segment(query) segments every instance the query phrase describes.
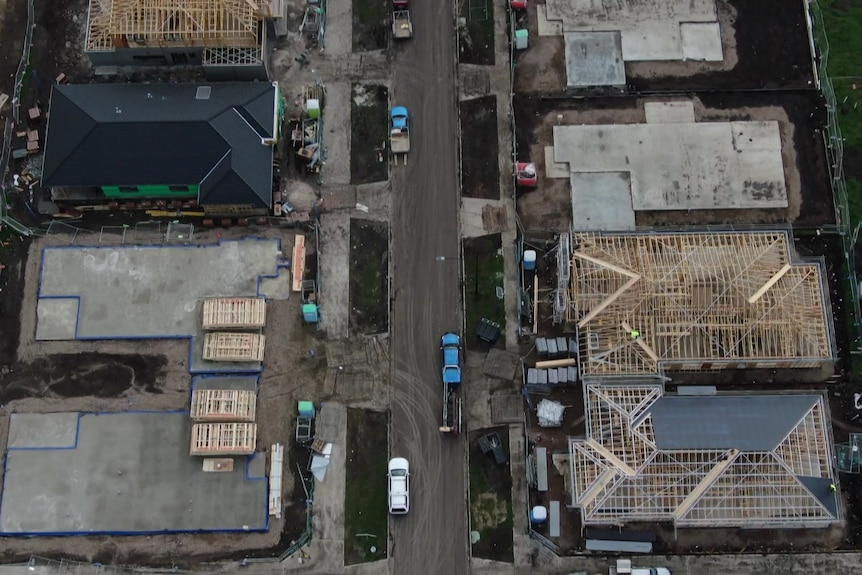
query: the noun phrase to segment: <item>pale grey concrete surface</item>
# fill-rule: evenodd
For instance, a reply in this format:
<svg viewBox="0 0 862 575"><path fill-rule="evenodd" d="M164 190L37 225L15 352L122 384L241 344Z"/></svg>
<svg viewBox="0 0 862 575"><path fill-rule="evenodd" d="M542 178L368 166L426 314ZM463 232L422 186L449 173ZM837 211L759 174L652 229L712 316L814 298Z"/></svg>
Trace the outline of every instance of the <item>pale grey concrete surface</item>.
<svg viewBox="0 0 862 575"><path fill-rule="evenodd" d="M192 391L213 389L220 390L258 391L259 376L195 376L192 380Z"/></svg>
<svg viewBox="0 0 862 575"><path fill-rule="evenodd" d="M647 124L662 123L695 123L694 103L691 101L663 101L661 102L644 102L644 109L645 116Z"/></svg>
<svg viewBox="0 0 862 575"><path fill-rule="evenodd" d="M622 39L622 57L626 61L682 60L686 58L681 37L680 27L682 23L717 22L717 14L714 0L659 0L648 2L626 0L621 2L581 0L546 0L546 20L561 22L563 32L600 31L619 31Z"/></svg>
<svg viewBox="0 0 862 575"><path fill-rule="evenodd" d="M344 211L324 213L321 218L320 239L320 273L321 277L320 296L321 329L332 339L344 338L348 337L349 304L349 258L350 254L349 237L350 216Z"/></svg>
<svg viewBox="0 0 862 575"><path fill-rule="evenodd" d="M42 272L39 291L40 303L48 298L63 298L78 299L77 338L110 339L160 337L186 337L194 335L201 320L198 313L199 299L207 297L234 296L256 296L259 276L275 274L278 262L278 242L274 240L243 240L239 241L224 241L217 245L178 247L155 247L121 246L93 248L46 248L43 252ZM51 333L54 318L43 309L39 314L39 326ZM64 314L57 318L61 325L68 325L70 318ZM37 326L37 340L40 334Z"/></svg>
<svg viewBox="0 0 862 575"><path fill-rule="evenodd" d="M699 122L701 123L553 126L555 162L567 162L570 172L630 172L632 205L635 211L709 209L779 208L788 206L781 149L781 139L777 122Z"/></svg>
<svg viewBox="0 0 862 575"><path fill-rule="evenodd" d="M573 224L574 229L591 230L614 230L633 229L635 225L635 212L632 205L629 174L625 172L582 172L571 174L570 181L572 194Z"/></svg>
<svg viewBox="0 0 862 575"><path fill-rule="evenodd" d="M74 448L77 442L79 413L49 413L45 414L23 413L12 413L7 448L21 449L58 448Z"/></svg>
<svg viewBox="0 0 862 575"><path fill-rule="evenodd" d="M622 57L621 41L619 32L570 32L564 34L565 50L565 60L568 88L580 88L604 86L617 86L622 87L626 85L625 67Z"/></svg>
<svg viewBox="0 0 862 575"><path fill-rule="evenodd" d="M247 469L245 457L236 457L234 471L227 473L206 473L202 471L202 458L188 456L191 423L187 413L127 413L81 414L78 423L76 448L67 448L69 418L56 419L53 414L44 415L41 424L48 437L55 436L65 442L54 449L44 448L44 441L34 436L29 440L42 448L12 448L6 452L6 468L0 513L0 528L4 534L28 533L208 531L223 530L264 530L267 525L268 503L268 482L265 477L265 459L261 456L251 459ZM26 428L32 431L35 414L23 421ZM16 422L13 417L9 436L22 437L14 429Z"/></svg>
<svg viewBox="0 0 862 575"><path fill-rule="evenodd" d="M723 54L720 24L716 22L710 22L702 23L691 22L680 24L680 40L684 60L707 61L713 61L717 62L723 60Z"/></svg>

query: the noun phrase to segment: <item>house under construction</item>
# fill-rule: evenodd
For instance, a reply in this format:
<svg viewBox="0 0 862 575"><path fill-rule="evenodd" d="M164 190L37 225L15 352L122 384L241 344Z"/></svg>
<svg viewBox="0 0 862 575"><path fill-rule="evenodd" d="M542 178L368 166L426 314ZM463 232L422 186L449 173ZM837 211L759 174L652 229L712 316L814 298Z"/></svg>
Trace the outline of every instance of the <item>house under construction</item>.
<svg viewBox="0 0 862 575"><path fill-rule="evenodd" d="M679 527L808 528L824 527L839 521L838 498L835 492L831 445L823 399L820 395L664 396L661 384L617 385L585 382L586 438L569 438L569 462L566 481L570 507L580 508L582 522L587 525L618 525L642 521L668 521Z"/></svg>
<svg viewBox="0 0 862 575"><path fill-rule="evenodd" d="M793 368L832 369L836 355L829 290L821 260L799 261L787 231L762 232L676 233L575 233L562 235L558 253L558 283L554 306L554 319L577 328L581 377L654 375L672 371Z"/></svg>
<svg viewBox="0 0 862 575"><path fill-rule="evenodd" d="M285 4L283 0L90 0L85 51L95 67L179 65L202 66L210 80L267 80L266 19L284 20Z"/></svg>

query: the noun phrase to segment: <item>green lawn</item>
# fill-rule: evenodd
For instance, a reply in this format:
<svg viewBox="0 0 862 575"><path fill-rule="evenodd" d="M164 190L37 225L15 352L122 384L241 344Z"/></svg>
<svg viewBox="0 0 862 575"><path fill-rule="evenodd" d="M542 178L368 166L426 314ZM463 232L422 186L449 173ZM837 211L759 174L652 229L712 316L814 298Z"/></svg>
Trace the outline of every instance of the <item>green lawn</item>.
<svg viewBox="0 0 862 575"><path fill-rule="evenodd" d="M499 234L464 241L464 263L465 275L464 279L466 318L466 330L468 334L473 333L482 318L487 318L500 324L503 331L505 331L505 302L497 297L497 287L503 287L504 271L504 259L501 253L501 243ZM468 345L475 338L467 338Z"/></svg>
<svg viewBox="0 0 862 575"><path fill-rule="evenodd" d="M347 448L344 529L344 546L345 564L350 565L387 558L388 524L387 489L388 413L348 408L347 423Z"/></svg>

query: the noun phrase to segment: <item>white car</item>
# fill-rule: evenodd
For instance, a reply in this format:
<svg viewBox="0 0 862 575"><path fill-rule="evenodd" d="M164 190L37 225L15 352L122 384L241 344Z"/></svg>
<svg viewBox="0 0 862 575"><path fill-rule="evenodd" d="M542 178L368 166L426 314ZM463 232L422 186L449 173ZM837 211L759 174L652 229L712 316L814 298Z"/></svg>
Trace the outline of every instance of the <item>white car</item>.
<svg viewBox="0 0 862 575"><path fill-rule="evenodd" d="M409 509L409 464L406 458L394 458L389 461L388 468L388 506L390 514L400 515L408 513Z"/></svg>
<svg viewBox="0 0 862 575"><path fill-rule="evenodd" d="M662 567L657 567L653 568L633 568L630 575L671 575L670 571L666 568Z"/></svg>

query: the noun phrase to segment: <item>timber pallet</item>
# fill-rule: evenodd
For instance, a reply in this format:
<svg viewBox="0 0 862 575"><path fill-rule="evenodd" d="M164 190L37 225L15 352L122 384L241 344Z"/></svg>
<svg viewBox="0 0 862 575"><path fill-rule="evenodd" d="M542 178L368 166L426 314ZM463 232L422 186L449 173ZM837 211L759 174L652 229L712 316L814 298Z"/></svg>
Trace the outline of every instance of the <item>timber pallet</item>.
<svg viewBox="0 0 862 575"><path fill-rule="evenodd" d="M256 395L254 391L244 390L203 389L193 391L191 402L190 417L194 422L254 422L256 413Z"/></svg>
<svg viewBox="0 0 862 575"><path fill-rule="evenodd" d="M205 333L203 348L203 359L210 361L241 362L262 362L264 357L265 341L265 336L259 334L220 332Z"/></svg>
<svg viewBox="0 0 862 575"><path fill-rule="evenodd" d="M202 423L192 425L190 448L190 456L247 455L255 452L257 428L256 424L250 423Z"/></svg>
<svg viewBox="0 0 862 575"><path fill-rule="evenodd" d="M266 301L262 298L216 298L205 300L203 306L203 320L202 324L204 330L223 329L255 329L264 328L266 321Z"/></svg>

